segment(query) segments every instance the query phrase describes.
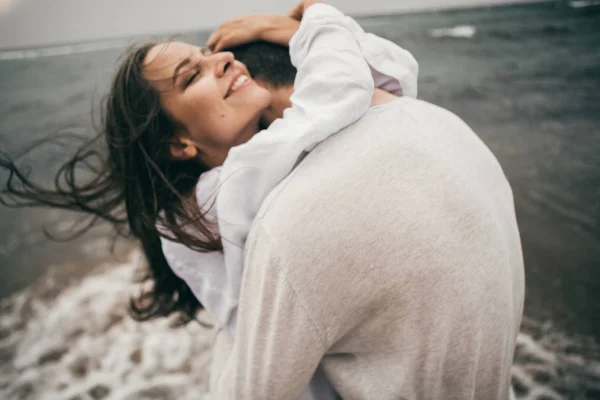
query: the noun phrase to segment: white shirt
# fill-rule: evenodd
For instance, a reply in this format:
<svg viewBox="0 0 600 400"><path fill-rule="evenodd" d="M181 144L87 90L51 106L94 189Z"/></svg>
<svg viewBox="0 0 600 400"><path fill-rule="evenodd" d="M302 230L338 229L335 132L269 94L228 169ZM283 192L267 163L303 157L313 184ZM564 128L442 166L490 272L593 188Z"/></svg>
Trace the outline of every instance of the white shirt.
<svg viewBox="0 0 600 400"><path fill-rule="evenodd" d="M196 187L196 197L200 208L208 212L207 218L217 220L223 244L223 252L200 253L176 242L161 238L162 249L166 259L175 273L188 284L193 293L215 320L217 325L233 334L243 268L244 245L253 220L263 200L273 188L290 173L299 157L325 139L361 118L370 105L374 86L397 95L417 97L418 64L412 55L392 42L364 31L353 19L344 15L332 6L320 3L307 8L298 30L289 43L291 60L297 71L291 108L286 109L283 116L246 143L231 149L223 166L212 169L201 176Z"/></svg>

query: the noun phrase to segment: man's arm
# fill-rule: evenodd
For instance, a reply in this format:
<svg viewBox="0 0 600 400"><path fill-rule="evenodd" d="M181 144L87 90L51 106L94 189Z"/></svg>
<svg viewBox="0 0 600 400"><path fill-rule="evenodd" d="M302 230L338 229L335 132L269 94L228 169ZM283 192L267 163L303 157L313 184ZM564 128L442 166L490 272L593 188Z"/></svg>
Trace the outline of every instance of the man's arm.
<svg viewBox="0 0 600 400"><path fill-rule="evenodd" d="M282 267L284 262L277 252L278 246L258 221L248 242L248 251L243 281L241 300L239 306L236 338L232 341L231 337L222 331L218 338L213 354L214 358L211 379L211 399L219 400L234 399L253 399L286 400L299 398L306 387L329 346L319 325L313 318L293 284L288 279Z"/></svg>

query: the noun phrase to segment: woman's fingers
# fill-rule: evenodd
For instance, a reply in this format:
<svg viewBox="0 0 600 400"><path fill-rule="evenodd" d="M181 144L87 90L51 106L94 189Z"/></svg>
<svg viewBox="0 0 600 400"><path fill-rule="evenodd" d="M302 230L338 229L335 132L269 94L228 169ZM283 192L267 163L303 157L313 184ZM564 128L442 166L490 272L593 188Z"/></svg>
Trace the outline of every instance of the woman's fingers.
<svg viewBox="0 0 600 400"><path fill-rule="evenodd" d="M233 19L225 21L211 36L207 42L207 46L214 51L219 51L223 49L259 40L268 40L266 37L270 35L275 37L275 41L278 43L283 40L278 39L278 35L282 29L288 29L296 23L288 17L271 14L262 14ZM289 40L284 41L286 45Z"/></svg>
<svg viewBox="0 0 600 400"><path fill-rule="evenodd" d="M322 1L320 0L303 0L287 15L291 17L292 18L301 21L304 13L307 8L316 3L318 3Z"/></svg>
<svg viewBox="0 0 600 400"><path fill-rule="evenodd" d="M211 48L213 52L218 52L223 50L229 48L246 43L249 41L247 36L240 32L231 32L231 31L222 34L212 45Z"/></svg>
<svg viewBox="0 0 600 400"><path fill-rule="evenodd" d="M299 21L302 19L304 4L301 2L292 9L288 14L290 17Z"/></svg>
<svg viewBox="0 0 600 400"><path fill-rule="evenodd" d="M267 15L255 15L225 21L211 36L207 42L207 46L214 51L219 51L225 48L243 44L254 41L259 40L263 31L265 30L270 20L271 16Z"/></svg>
<svg viewBox="0 0 600 400"><path fill-rule="evenodd" d="M241 36L243 36L245 30L238 22L232 21L228 21L221 26L208 38L207 45L213 52L217 52L226 47L232 46L243 43ZM239 43L240 39L242 42Z"/></svg>
<svg viewBox="0 0 600 400"><path fill-rule="evenodd" d="M239 17L235 19L230 19L223 22L219 28L214 32L212 34L207 41L206 45L212 50L215 51L215 46L222 38L225 34L233 29L237 25L242 21Z"/></svg>
<svg viewBox="0 0 600 400"><path fill-rule="evenodd" d="M210 36L206 43L207 47L214 51L215 44L220 40L221 34L220 28L219 28Z"/></svg>
<svg viewBox="0 0 600 400"><path fill-rule="evenodd" d="M226 48L234 47L234 46L238 44L235 40L228 36L222 36L219 40L215 45L213 51L215 52L219 52Z"/></svg>
<svg viewBox="0 0 600 400"><path fill-rule="evenodd" d="M234 46L233 41L230 33L224 32L226 33L221 33L215 41L209 44L207 43L213 52L218 52L227 47Z"/></svg>

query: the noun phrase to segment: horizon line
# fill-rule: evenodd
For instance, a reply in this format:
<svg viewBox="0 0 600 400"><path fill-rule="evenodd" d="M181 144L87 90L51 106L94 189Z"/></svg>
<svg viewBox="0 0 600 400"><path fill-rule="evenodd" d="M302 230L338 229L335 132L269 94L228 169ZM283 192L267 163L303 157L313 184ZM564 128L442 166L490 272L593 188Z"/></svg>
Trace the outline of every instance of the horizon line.
<svg viewBox="0 0 600 400"><path fill-rule="evenodd" d="M115 42L119 41L124 42L144 37L163 36L175 36L199 33L204 31L209 32L218 26L179 31L167 30L155 32L148 32L130 35L120 36L104 36L92 39L88 39L34 44L17 47L4 47L0 44L0 53L4 53L26 51L40 51L50 49L54 49L105 42ZM360 19L417 14L426 14L438 12L448 12L462 10L472 10L492 8L497 8L509 6L526 6L534 4L564 2L560 0L508 0L502 3L490 4L462 5L436 6L434 7L415 7L411 9L388 12L384 11L371 13L356 13L348 14L355 18ZM570 3L569 0L564 3Z"/></svg>

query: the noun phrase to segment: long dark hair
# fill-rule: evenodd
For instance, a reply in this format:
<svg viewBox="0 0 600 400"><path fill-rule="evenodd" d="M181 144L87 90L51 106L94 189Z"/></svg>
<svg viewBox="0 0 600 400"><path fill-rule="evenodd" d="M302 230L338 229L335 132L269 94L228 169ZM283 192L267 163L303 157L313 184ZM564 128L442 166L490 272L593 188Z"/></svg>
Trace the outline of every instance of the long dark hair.
<svg viewBox="0 0 600 400"><path fill-rule="evenodd" d="M0 193L0 202L9 207L48 206L88 213L89 220L77 230L76 235L84 233L99 219L112 224L119 234L136 238L140 241L149 265L147 278L153 282L152 288L131 299L130 312L136 319L145 320L178 311L191 320L201 306L189 288L170 268L161 249L160 236L180 243L201 252L222 250L220 238L199 209L194 197L194 188L201 174L208 169L196 160L176 161L169 157L168 140L174 136L174 124L162 109L159 94L142 75L146 54L158 43L146 43L132 48L126 53L115 76L108 96L103 100L100 132L94 139L84 144L57 172L52 190L31 181L6 154L0 160L0 167L8 171L7 183ZM108 158L97 148L97 143L104 138L108 149ZM83 179L81 171L88 171Z"/></svg>

